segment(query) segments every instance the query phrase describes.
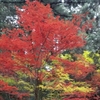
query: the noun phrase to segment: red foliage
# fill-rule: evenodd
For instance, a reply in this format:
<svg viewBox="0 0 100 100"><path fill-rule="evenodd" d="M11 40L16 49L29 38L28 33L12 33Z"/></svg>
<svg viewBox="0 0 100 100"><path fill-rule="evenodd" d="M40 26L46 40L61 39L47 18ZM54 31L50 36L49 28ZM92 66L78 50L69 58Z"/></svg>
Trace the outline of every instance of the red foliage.
<svg viewBox="0 0 100 100"><path fill-rule="evenodd" d="M72 49L78 47L82 47L85 43L83 37L78 35L79 30L81 30L79 24L75 25L76 17L74 17L72 21L69 21L59 20L59 17L54 17L52 11L52 10L49 5L45 6L37 1L29 2L28 0L26 4L22 7L23 11L19 8L17 8L17 12L19 16L19 20L18 22L21 27L22 28L17 28L10 30L4 30L5 34L3 34L0 38L0 68L1 72L0 73L6 74L13 74L17 72L15 71L22 71L25 73L33 74L36 78L37 80L37 78L42 75L37 75L39 74L39 70L44 67L43 62L43 60L48 61L48 60L50 57L51 56L55 56L60 53L67 49ZM5 86L2 88L1 89L3 90L10 93L14 87L13 88L4 83L1 83ZM69 70L68 71L69 73L74 74L74 73ZM72 62L73 65L69 67L75 68L74 67L74 65ZM78 20L78 23L80 23L80 20ZM82 70L83 68L80 64L81 68ZM86 73L85 72L81 74L81 75ZM86 70L84 67L84 71ZM79 75L78 75L78 76L82 77ZM5 87L6 85L6 89Z"/></svg>
<svg viewBox="0 0 100 100"><path fill-rule="evenodd" d="M92 84L94 86L96 86L100 88L100 73L95 73L92 77L91 85Z"/></svg>
<svg viewBox="0 0 100 100"><path fill-rule="evenodd" d="M66 69L69 74L70 74L76 79L82 80L86 78L87 76L88 75L93 72L94 72L94 70L93 66L89 65L87 67L84 63L76 61L77 62L73 62L70 67L67 67Z"/></svg>
<svg viewBox="0 0 100 100"><path fill-rule="evenodd" d="M83 24L82 21L83 19L84 21L84 17L85 19L88 14L88 12L87 12L83 14L79 14L79 17L77 14L73 14L74 19L72 19L73 23L78 26L81 26L82 31L85 31L89 29L93 28L93 24L92 24L94 21L94 19L85 21L85 23L83 20Z"/></svg>
<svg viewBox="0 0 100 100"><path fill-rule="evenodd" d="M5 82L1 80L0 81L0 92L3 93L9 94L11 96L19 98L21 100L22 100L22 97L26 96L26 97L30 95L27 93L19 93L17 88L14 86L10 86ZM1 100L1 99L0 98L0 100Z"/></svg>
<svg viewBox="0 0 100 100"><path fill-rule="evenodd" d="M83 80L88 76L86 75L88 75L94 72L95 71L95 67L92 65L88 65L90 64L86 65L86 63L85 63L81 61L77 61L71 62L72 61L62 59L58 57L55 57L51 56L50 58L52 61L55 60L59 62L60 62L62 63L57 63L59 66L61 64L64 68L65 72L71 75L71 77L72 75L74 79Z"/></svg>
<svg viewBox="0 0 100 100"><path fill-rule="evenodd" d="M79 36L78 35L79 26L76 25L75 26L73 21L69 21L59 20L58 16L57 18L53 17L53 15L52 10L51 10L49 5L45 6L42 4L36 1L32 2L27 2L27 5L26 5L21 8L25 10L21 11L18 7L17 10L17 12L19 16L19 24L24 28L19 29L7 30L5 32L0 38L0 48L2 51L0 54L0 66L1 66L9 71L13 70L18 68L18 70L22 69L23 71L27 70L29 69L25 67L25 64L21 64L21 63L25 62L30 63L33 68L38 68L42 67L42 60L45 59L49 58L50 55L54 56L66 49L72 49L78 47L80 47L84 45L84 40ZM20 64L17 62L15 60L20 61ZM16 58L19 57L20 59Z"/></svg>
<svg viewBox="0 0 100 100"><path fill-rule="evenodd" d="M66 98L62 100L88 100L90 99L82 98L75 98L69 99Z"/></svg>

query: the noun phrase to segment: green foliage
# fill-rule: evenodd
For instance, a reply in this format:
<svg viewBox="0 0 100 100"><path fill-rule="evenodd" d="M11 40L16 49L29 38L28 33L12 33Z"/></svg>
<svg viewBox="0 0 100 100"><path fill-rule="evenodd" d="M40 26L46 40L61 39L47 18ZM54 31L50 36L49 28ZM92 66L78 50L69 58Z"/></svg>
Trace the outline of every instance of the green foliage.
<svg viewBox="0 0 100 100"><path fill-rule="evenodd" d="M12 77L5 76L4 78L1 74L0 79L1 80L2 80L6 82L10 85L16 85L16 83L17 81Z"/></svg>
<svg viewBox="0 0 100 100"><path fill-rule="evenodd" d="M99 52L100 48L100 29L94 29L96 30L92 32L94 33L89 33L86 38L87 42L85 47L83 47L87 50L94 52ZM96 27L95 26L95 28L96 28Z"/></svg>
<svg viewBox="0 0 100 100"><path fill-rule="evenodd" d="M68 60L73 61L73 56L72 58L71 54L69 54L65 53L67 54L62 54L59 56L63 59L64 59Z"/></svg>
<svg viewBox="0 0 100 100"><path fill-rule="evenodd" d="M20 92L29 92L31 97L32 95L33 97L34 88L33 84L30 84L30 82L27 82L23 80L19 80L17 83L17 87L19 88Z"/></svg>
<svg viewBox="0 0 100 100"><path fill-rule="evenodd" d="M15 15L15 9L13 4L11 5L12 4L8 4L0 3L0 28L11 27L11 23L7 20L9 19L6 20L6 17L9 16Z"/></svg>
<svg viewBox="0 0 100 100"><path fill-rule="evenodd" d="M19 25L13 22L18 19L16 17L17 13L16 15L16 10L15 6L17 6L21 7L24 3L25 2L21 3L17 3L13 1L12 3L9 2L13 0L8 0L10 1L6 0L3 0L3 2L0 1L0 29L4 28L8 28L13 29L11 28L15 27ZM0 34L3 34L1 32L0 30ZM17 2L19 1L17 0L16 0ZM22 1L23 0L21 0L21 1ZM5 4L5 2L6 2L6 3Z"/></svg>
<svg viewBox="0 0 100 100"><path fill-rule="evenodd" d="M27 81L27 77L24 75L24 79L20 79L23 77L22 73L19 78L18 76L19 80L17 80L13 77L9 77L7 76L3 77L1 74L0 79L0 80L4 80L2 81L6 82L11 86L16 86L19 90L21 92L25 93L26 92L30 93L30 96L33 96L33 94L32 94L34 90L34 88L33 83L32 83L29 81ZM22 76L21 77L21 75L22 75Z"/></svg>
<svg viewBox="0 0 100 100"><path fill-rule="evenodd" d="M53 3L59 1L57 0L42 0L42 2L46 4L49 3Z"/></svg>

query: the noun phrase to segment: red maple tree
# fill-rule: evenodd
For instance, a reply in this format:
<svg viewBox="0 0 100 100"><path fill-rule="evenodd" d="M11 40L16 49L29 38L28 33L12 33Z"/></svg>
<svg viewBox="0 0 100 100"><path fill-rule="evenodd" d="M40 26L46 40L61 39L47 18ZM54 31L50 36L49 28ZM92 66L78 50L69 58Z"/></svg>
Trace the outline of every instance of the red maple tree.
<svg viewBox="0 0 100 100"><path fill-rule="evenodd" d="M43 62L43 61L48 62L51 56L57 57L56 56L61 53L67 49L73 49L78 47L82 47L84 44L85 43L83 35L80 34L81 29L79 24L74 24L77 23L76 17L75 17L70 21L60 20L59 16L54 18L52 10L49 5L44 6L43 4L37 1L29 2L31 1L27 0L26 5L25 5L20 9L21 8L17 8L17 13L19 17L18 24L19 22L19 27L11 30L5 29L4 31L5 35L4 33L0 38L0 73L3 75L14 75L17 71L21 71L30 75L33 77L34 77L35 87L35 100L39 100L39 92L38 85L41 84L42 80L39 78L41 78L40 71L42 69L46 66L45 65Z"/></svg>

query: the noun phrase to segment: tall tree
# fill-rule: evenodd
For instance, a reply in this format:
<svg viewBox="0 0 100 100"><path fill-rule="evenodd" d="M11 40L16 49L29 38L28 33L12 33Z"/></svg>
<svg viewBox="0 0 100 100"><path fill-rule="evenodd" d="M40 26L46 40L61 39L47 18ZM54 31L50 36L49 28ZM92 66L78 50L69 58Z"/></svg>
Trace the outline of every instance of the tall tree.
<svg viewBox="0 0 100 100"><path fill-rule="evenodd" d="M1 75L14 75L18 72L20 72L20 71L29 75L32 80L32 83L34 87L34 99L37 100L42 100L41 94L43 91L41 93L41 89L39 86L43 85L43 78L45 78L45 74L43 74L45 70L47 72L49 76L46 81L52 82L51 75L56 78L55 74L53 73L57 70L54 69L59 69L60 66L57 66L60 64L55 63L55 64L50 71L49 68L51 67L47 68L46 69L46 64L50 63L53 60L57 60L62 62L63 61L56 57L67 49L73 49L77 47L81 47L85 44L84 38L84 34L81 34L82 29L81 31L80 25L81 21L81 17L85 17L84 13L82 16L73 15L73 19L71 21L69 20L63 21L65 20L60 20L59 16L54 18L52 10L49 5L44 6L43 4L37 1L29 2L31 1L27 0L27 4L22 7L23 11L19 8L17 8L17 13L19 17L19 21L18 22L20 26L20 27L9 30L7 29L6 29L2 31L6 34L1 35L0 40L0 65ZM65 87L66 81L58 81L61 82L53 85L63 84ZM66 62L68 67L68 63L71 64L71 62ZM65 69L63 73L67 73ZM50 72L47 71L49 70Z"/></svg>

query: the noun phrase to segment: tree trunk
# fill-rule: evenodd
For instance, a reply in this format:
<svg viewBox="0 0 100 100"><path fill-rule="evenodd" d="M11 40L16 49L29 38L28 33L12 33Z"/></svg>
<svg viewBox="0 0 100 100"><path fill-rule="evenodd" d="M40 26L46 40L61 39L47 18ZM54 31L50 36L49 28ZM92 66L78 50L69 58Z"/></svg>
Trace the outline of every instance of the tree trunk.
<svg viewBox="0 0 100 100"><path fill-rule="evenodd" d="M0 100L4 100L2 96L0 96Z"/></svg>
<svg viewBox="0 0 100 100"><path fill-rule="evenodd" d="M35 97L34 95L35 100L42 100L42 92L40 88L39 89L39 85L43 84L42 83L39 79L38 81L38 77L35 81Z"/></svg>

